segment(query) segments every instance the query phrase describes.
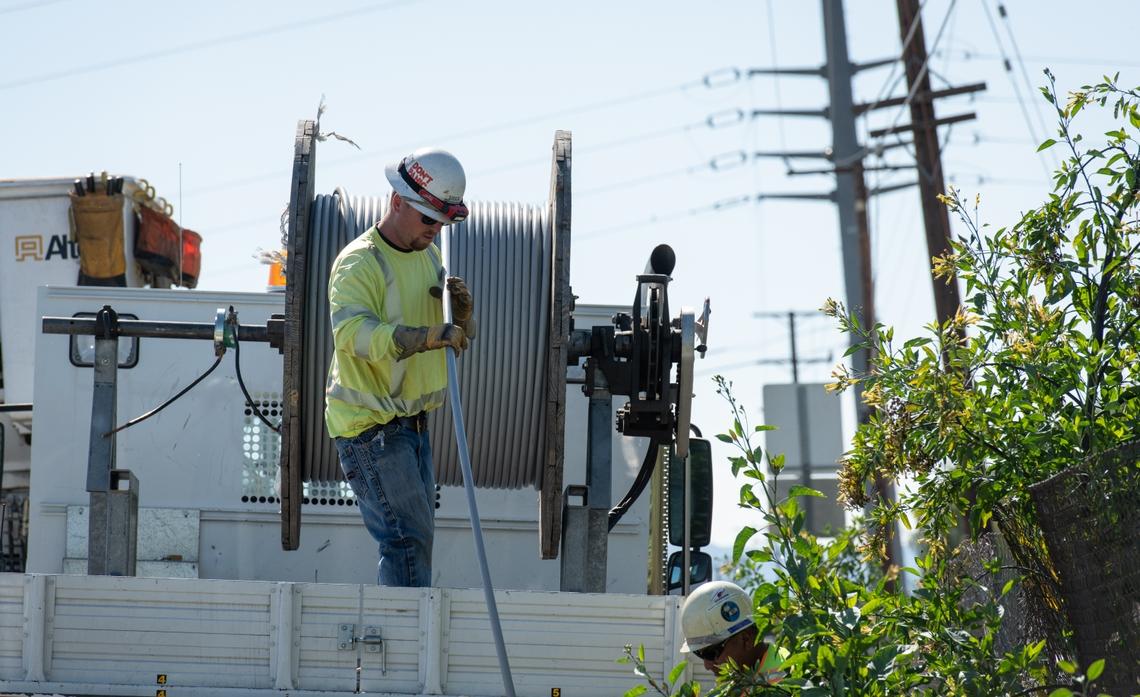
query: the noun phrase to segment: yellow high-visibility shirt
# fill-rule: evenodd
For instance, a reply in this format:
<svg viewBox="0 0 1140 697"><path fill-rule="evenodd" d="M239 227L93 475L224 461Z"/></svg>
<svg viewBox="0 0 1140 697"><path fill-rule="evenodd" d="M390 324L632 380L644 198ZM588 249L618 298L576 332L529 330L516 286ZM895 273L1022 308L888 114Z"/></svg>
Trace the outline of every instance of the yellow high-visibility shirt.
<svg viewBox="0 0 1140 697"><path fill-rule="evenodd" d="M438 408L444 401L447 377L445 352L439 350L418 353L397 362L398 349L392 338L396 324L414 327L442 324L442 302L430 294L431 287L440 285L443 271L440 251L434 244L424 251L403 252L386 243L375 225L345 247L335 259L329 276L328 293L334 348L327 378L325 420L330 437L352 437L376 424Z"/></svg>
<svg viewBox="0 0 1140 697"><path fill-rule="evenodd" d="M780 682L786 675L780 670L780 666L787 660L790 654L786 649L780 648L776 648L769 644L766 648L765 652L761 659L759 666L758 673L766 678L770 684L775 684Z"/></svg>

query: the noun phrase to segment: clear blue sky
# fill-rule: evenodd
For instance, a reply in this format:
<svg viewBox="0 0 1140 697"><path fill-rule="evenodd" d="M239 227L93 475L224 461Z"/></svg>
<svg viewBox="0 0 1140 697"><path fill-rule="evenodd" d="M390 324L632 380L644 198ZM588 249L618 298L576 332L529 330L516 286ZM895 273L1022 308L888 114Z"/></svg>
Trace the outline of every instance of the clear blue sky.
<svg viewBox="0 0 1140 697"><path fill-rule="evenodd" d="M627 303L651 247L666 241L679 253L670 302L675 309L713 297L709 358L698 366L696 422L713 433L727 426L726 410L712 388L711 375L724 371L758 420L762 384L790 381L787 368L752 366L754 360L787 356L785 325L752 317L754 312L818 308L827 296L843 297L836 210L830 204L769 202L711 210L713 203L759 192L828 191L830 177L787 177L779 160L765 160L715 172L708 164L717 155L775 149L818 150L831 144L825 120L758 118L710 129L707 118L739 109L820 108L826 103L826 83L815 78L726 78L734 68L816 66L823 61L820 3L809 0L570 2L424 0L309 3L280 1L166 3L5 0L0 6L0 178L73 176L100 169L149 179L176 208L175 217L204 236L201 289L261 290L267 274L253 254L279 246L278 218L288 199L293 137L298 119L313 118L323 94L329 107L321 126L353 138L363 150L330 140L318 150L318 191L343 187L352 195L384 195L383 165L420 145L436 144L454 151L467 167L470 200L542 203L548 191L550 147L556 128L574 132L572 287L584 303ZM1004 225L1045 195L1049 160L1033 153L1053 124L1021 70L1036 87L1045 64L1053 68L1063 92L1119 69L1124 85L1135 84L1140 63L1130 55L1140 8L1127 0L1080 4L1056 0L1007 2L1008 22L999 18L996 0L929 0L923 5L927 44L941 34L931 67L935 87L986 80L984 95L943 100L936 109L941 117L974 110L979 118L944 132L947 177L967 192L982 191L985 219ZM909 336L933 316L917 191L910 189L876 198L871 208L879 317ZM846 11L851 59L864 62L897 55L900 47L894 1L850 0ZM825 320L804 320L799 343L803 356L842 355L843 340ZM745 520L734 513L735 489L723 467L713 541L726 545ZM886 96L890 67L860 73L855 83L856 102ZM905 123L908 115L885 109L869 125ZM831 367L805 366L800 379L824 382ZM904 171L877 180L884 185L913 178ZM1013 59L1013 73L1002 70L1001 52ZM901 150L888 160L905 164Z"/></svg>

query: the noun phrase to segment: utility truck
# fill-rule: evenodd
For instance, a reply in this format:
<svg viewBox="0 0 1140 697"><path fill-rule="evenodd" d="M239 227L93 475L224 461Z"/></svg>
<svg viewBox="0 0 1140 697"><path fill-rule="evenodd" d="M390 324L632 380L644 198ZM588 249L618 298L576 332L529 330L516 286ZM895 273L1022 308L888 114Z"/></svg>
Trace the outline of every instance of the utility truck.
<svg viewBox="0 0 1140 697"><path fill-rule="evenodd" d="M94 177L0 181L0 321L3 361L4 486L9 509L0 530L7 573L0 574L0 691L97 695L353 695L618 695L638 682L628 666L616 663L627 644L644 646L646 662L664 676L680 660L679 592L709 577L708 530L712 510L708 443L690 435L693 363L704 351L709 311L669 313L668 285L676 260L665 245L653 250L644 273L631 268L632 305L576 306L570 288L570 134L559 131L554 140L550 199L546 206L476 202L467 221L449 228L447 272L463 276L479 298L518 298L477 304L480 336L456 364L473 474L465 483L452 426L453 403L429 418L438 487L432 585L424 589L376 586L377 549L363 526L322 424L323 386L331 348L325 291L329 265L339 249L382 215L384 199L314 192L317 123L302 120L295 140L284 292L242 293L197 290L201 236L177 226L144 180ZM472 486L494 594L484 592L464 485ZM97 208L113 232L93 235L80 208ZM506 660L496 661L495 623L500 625ZM111 265L85 263L102 254Z"/></svg>

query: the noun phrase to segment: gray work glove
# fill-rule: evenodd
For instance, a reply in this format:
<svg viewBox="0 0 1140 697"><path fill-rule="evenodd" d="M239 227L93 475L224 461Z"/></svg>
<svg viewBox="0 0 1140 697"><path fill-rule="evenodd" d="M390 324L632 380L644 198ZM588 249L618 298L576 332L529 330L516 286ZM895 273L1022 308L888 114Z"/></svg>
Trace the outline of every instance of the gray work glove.
<svg viewBox="0 0 1140 697"><path fill-rule="evenodd" d="M414 354L426 351L450 347L455 349L457 355L468 348L468 339L462 327L452 324L441 324L428 327L413 327L398 325L393 332L393 340L399 350L396 360L402 360Z"/></svg>
<svg viewBox="0 0 1140 697"><path fill-rule="evenodd" d="M450 295L453 322L463 329L468 339L474 339L476 334L476 323L473 317L474 299L470 291L461 277L451 276L446 279L447 288Z"/></svg>

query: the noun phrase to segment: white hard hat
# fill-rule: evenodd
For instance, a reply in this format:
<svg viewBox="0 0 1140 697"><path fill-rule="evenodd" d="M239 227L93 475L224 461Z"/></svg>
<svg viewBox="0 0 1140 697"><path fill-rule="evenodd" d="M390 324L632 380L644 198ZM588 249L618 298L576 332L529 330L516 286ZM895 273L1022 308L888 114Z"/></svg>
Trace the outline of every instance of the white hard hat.
<svg viewBox="0 0 1140 697"><path fill-rule="evenodd" d="M681 624L685 640L680 650L684 652L696 651L723 641L754 624L750 597L743 589L733 583L722 581L713 581L701 585L688 596L681 610Z"/></svg>
<svg viewBox="0 0 1140 697"><path fill-rule="evenodd" d="M466 219L469 210L462 200L466 182L464 170L457 159L450 153L439 148L421 148L397 163L388 165L385 169L386 177L396 193L418 211L444 224L456 223Z"/></svg>

